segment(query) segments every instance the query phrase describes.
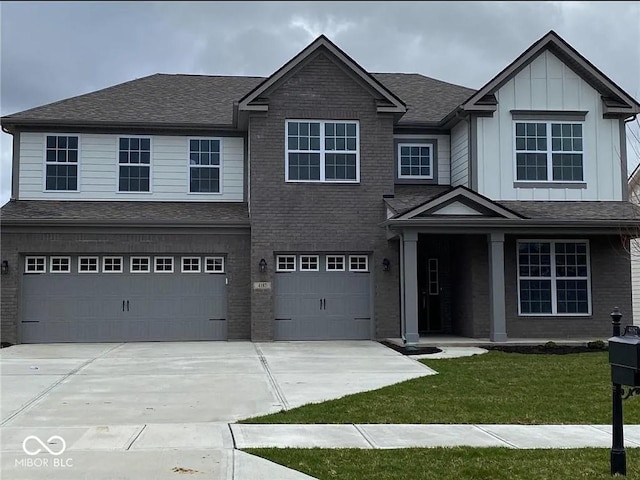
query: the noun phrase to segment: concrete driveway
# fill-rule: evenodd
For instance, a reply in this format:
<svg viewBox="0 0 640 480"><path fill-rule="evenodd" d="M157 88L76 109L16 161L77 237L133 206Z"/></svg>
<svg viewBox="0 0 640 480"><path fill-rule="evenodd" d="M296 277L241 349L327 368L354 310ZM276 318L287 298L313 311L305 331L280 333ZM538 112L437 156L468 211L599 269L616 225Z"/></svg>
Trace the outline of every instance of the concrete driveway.
<svg viewBox="0 0 640 480"><path fill-rule="evenodd" d="M233 450L234 441L228 422L343 396L434 373L423 365L375 342L290 342L274 343L218 342L18 345L0 350L1 383L0 388L0 443L2 447L2 474L14 479L144 479L184 478L184 474L220 479L305 478L280 470L274 473L272 464Z"/></svg>

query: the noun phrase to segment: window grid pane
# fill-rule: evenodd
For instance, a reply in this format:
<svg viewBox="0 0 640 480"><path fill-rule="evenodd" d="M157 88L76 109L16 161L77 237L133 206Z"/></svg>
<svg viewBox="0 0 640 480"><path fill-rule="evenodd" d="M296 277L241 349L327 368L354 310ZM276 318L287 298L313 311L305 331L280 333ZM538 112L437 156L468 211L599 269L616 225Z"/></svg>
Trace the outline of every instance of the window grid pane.
<svg viewBox="0 0 640 480"><path fill-rule="evenodd" d="M300 271L319 271L319 256L308 256L302 255L300 258Z"/></svg>
<svg viewBox="0 0 640 480"><path fill-rule="evenodd" d="M349 256L349 271L368 271L368 256L363 256L358 255L354 256Z"/></svg>
<svg viewBox="0 0 640 480"><path fill-rule="evenodd" d="M78 150L78 136L64 136L48 135L46 138L46 149L45 158L46 162L45 177L45 189L55 191L76 191L78 188L77 176Z"/></svg>
<svg viewBox="0 0 640 480"><path fill-rule="evenodd" d="M588 257L588 246L586 242L550 241L552 242L522 242L518 244L518 262L520 309L520 314L564 314L585 315L589 314Z"/></svg>
<svg viewBox="0 0 640 480"><path fill-rule="evenodd" d="M283 255L285 256L277 256L277 265L276 267L277 271L295 271L296 267L296 256Z"/></svg>
<svg viewBox="0 0 640 480"><path fill-rule="evenodd" d="M345 271L345 256L327 256L326 259L327 264L326 267L327 271Z"/></svg>
<svg viewBox="0 0 640 480"><path fill-rule="evenodd" d="M150 273L150 257L131 257L130 264L130 271L137 273Z"/></svg>
<svg viewBox="0 0 640 480"><path fill-rule="evenodd" d="M122 257L103 257L103 273L122 273Z"/></svg>
<svg viewBox="0 0 640 480"><path fill-rule="evenodd" d="M423 145L408 145L399 144L400 166L400 176L415 176L432 178L432 166L431 147Z"/></svg>
<svg viewBox="0 0 640 480"><path fill-rule="evenodd" d="M98 262L98 257L79 257L78 262L78 271L81 273L96 273L99 271Z"/></svg>
<svg viewBox="0 0 640 480"><path fill-rule="evenodd" d="M182 272L192 272L196 273L200 271L200 257L182 257Z"/></svg>
<svg viewBox="0 0 640 480"><path fill-rule="evenodd" d="M155 257L155 266L154 271L160 273L160 272L169 273L173 273L173 257Z"/></svg>
<svg viewBox="0 0 640 480"><path fill-rule="evenodd" d="M26 257L25 262L25 273L46 273L46 257Z"/></svg>
<svg viewBox="0 0 640 480"><path fill-rule="evenodd" d="M224 273L224 257L205 257L205 272L210 273Z"/></svg>
<svg viewBox="0 0 640 480"><path fill-rule="evenodd" d="M358 131L356 122L312 121L287 121L286 154L286 177L288 181L357 181L358 175Z"/></svg>
<svg viewBox="0 0 640 480"><path fill-rule="evenodd" d="M124 137L119 139L119 192L150 192L150 148L151 142L150 138L126 138Z"/></svg>

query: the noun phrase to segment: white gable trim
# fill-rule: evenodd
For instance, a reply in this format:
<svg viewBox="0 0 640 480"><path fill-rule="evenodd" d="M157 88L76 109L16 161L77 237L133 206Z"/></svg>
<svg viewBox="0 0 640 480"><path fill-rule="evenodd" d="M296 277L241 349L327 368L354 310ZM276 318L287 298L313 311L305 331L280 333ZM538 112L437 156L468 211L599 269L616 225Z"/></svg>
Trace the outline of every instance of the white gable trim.
<svg viewBox="0 0 640 480"><path fill-rule="evenodd" d="M481 212L488 210L503 218L512 219L520 219L521 217L486 198L474 192L463 187L457 187L452 190L440 196L397 217L397 219L402 220L411 219L427 211L436 210L432 213L437 214L438 210L442 211L452 204L462 204L470 210L477 213L472 213L472 215L485 215ZM469 204L479 206L478 210L473 209ZM438 209L439 205L442 208ZM447 214L452 216L452 213Z"/></svg>
<svg viewBox="0 0 640 480"><path fill-rule="evenodd" d="M462 215L466 216L475 215L483 215L483 213L478 211L467 205L456 200L455 202L448 204L441 208L431 212L432 215L447 215L451 216L456 215Z"/></svg>

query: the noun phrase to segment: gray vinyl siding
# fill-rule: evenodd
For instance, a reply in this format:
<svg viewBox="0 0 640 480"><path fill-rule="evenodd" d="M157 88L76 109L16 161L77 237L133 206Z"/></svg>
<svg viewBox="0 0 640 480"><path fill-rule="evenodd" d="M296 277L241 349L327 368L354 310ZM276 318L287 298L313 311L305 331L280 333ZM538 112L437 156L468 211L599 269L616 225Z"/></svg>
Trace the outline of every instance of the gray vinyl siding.
<svg viewBox="0 0 640 480"><path fill-rule="evenodd" d="M461 185L469 188L469 127L467 121L461 121L451 130L451 186L457 186Z"/></svg>
<svg viewBox="0 0 640 480"><path fill-rule="evenodd" d="M151 135L151 193L118 193L118 171L117 150L118 135L104 134L79 134L79 192L44 192L44 145L46 132L22 132L20 137L19 197L24 200L116 200L139 201L203 201L218 202L243 201L244 163L244 139L240 137L222 137L221 194L189 194L188 136L173 136Z"/></svg>

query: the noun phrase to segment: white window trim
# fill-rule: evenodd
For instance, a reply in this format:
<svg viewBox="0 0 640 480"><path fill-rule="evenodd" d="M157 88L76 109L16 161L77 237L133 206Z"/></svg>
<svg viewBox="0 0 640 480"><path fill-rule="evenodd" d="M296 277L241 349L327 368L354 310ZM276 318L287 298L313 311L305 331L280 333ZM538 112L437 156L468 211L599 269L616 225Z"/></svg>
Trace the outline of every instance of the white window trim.
<svg viewBox="0 0 640 480"><path fill-rule="evenodd" d="M116 156L116 188L115 193L122 195L130 194L139 195L149 194L153 193L153 182L154 136L152 135L120 135L116 137L116 150L115 148ZM120 167L123 166L134 166L138 165L147 166L144 164L130 164L132 163L122 164L119 163L119 154L120 150L119 146L121 138L129 138L150 139L150 163L148 164L149 170L149 191L119 191Z"/></svg>
<svg viewBox="0 0 640 480"><path fill-rule="evenodd" d="M368 255L349 255L349 271L352 272L369 272L369 264L368 259L369 261ZM352 268L351 260L356 258L363 259L364 257L365 261L365 269L356 268L358 269L356 269Z"/></svg>
<svg viewBox="0 0 640 480"><path fill-rule="evenodd" d="M26 256L25 259L25 273L46 273L47 269L47 265L46 256ZM28 262L30 259L41 260L43 261L42 270L33 270L29 268Z"/></svg>
<svg viewBox="0 0 640 480"><path fill-rule="evenodd" d="M421 179L430 180L434 179L434 160L433 155L434 151L432 143L420 143L405 142L401 143L398 143L397 157L398 179ZM429 148L430 165L429 166L431 174L429 176L419 175L401 175L401 147L412 147Z"/></svg>
<svg viewBox="0 0 640 480"><path fill-rule="evenodd" d="M331 272L337 272L346 271L346 260L344 255L326 255L325 261L325 265L326 271ZM339 258L342 260L342 267L341 269L337 268L329 268L329 260L330 258L334 259Z"/></svg>
<svg viewBox="0 0 640 480"><path fill-rule="evenodd" d="M174 257L168 256L156 256L153 260L154 269L154 273L174 273L174 268L175 262ZM171 269L169 270L160 270L159 271L157 262L159 260L165 261L170 259L171 263Z"/></svg>
<svg viewBox="0 0 640 480"><path fill-rule="evenodd" d="M187 137L187 195L223 195L223 150L224 146L222 137ZM190 153L191 155L190 144L190 140L217 140L219 143L219 165L215 166L192 166L190 163ZM191 192L190 187L190 178L191 168L218 168L219 172L219 192Z"/></svg>
<svg viewBox="0 0 640 480"><path fill-rule="evenodd" d="M295 255L277 255L276 258L276 272L295 272L296 270L296 264L297 264ZM292 269L286 268L281 268L280 265L280 259L293 259L293 267Z"/></svg>
<svg viewBox="0 0 640 480"><path fill-rule="evenodd" d="M42 192L45 193L81 193L81 188L80 184L81 180L81 136L77 133L44 133L43 140L43 163ZM77 167L77 186L76 190L48 190L46 187L46 180L47 178L46 169L48 162L46 161L47 149L47 136L67 136L65 137L73 136L78 138L78 158L76 163ZM65 165L62 163L54 162L50 162L51 165Z"/></svg>
<svg viewBox="0 0 640 480"><path fill-rule="evenodd" d="M104 256L102 260L102 273L106 274L119 273L123 273L124 264L122 256ZM119 259L120 263L120 269L118 270L109 270L105 269L106 261L110 259Z"/></svg>
<svg viewBox="0 0 640 480"><path fill-rule="evenodd" d="M513 133L512 137L513 147L513 165L514 183L535 183L543 185L548 184L582 184L586 183L586 149L584 121L538 120L513 120ZM547 149L546 153L547 157L547 180L529 180L517 178L517 153L543 153L543 151L516 150L516 123L543 123L547 125ZM578 151L554 152L552 149L552 143L551 124L582 124L582 137L583 151ZM582 158L583 180L553 180L553 164L552 159L553 153L582 154Z"/></svg>
<svg viewBox="0 0 640 480"><path fill-rule="evenodd" d="M225 257L223 256L209 256L204 258L204 269L205 273L225 273ZM221 262L221 270L216 270L215 267L215 263L214 264L214 268L210 269L209 268L207 264L209 260L213 260L215 262L215 260L220 260Z"/></svg>
<svg viewBox="0 0 640 480"><path fill-rule="evenodd" d="M517 294L518 308L518 316L525 317L547 317L551 316L566 317L587 317L592 315L591 273L591 268L590 245L588 240L584 239L519 239L516 243ZM555 243L586 243L587 269L587 293L588 313L557 313L557 286L556 282L558 279L563 280L567 279L584 280L584 277L556 277L556 264ZM551 243L551 276L547 277L521 277L520 273L519 254L519 245L522 243ZM551 281L551 291L552 313L522 313L521 308L521 301L520 280L522 279L526 280L530 279L535 280L545 279Z"/></svg>
<svg viewBox="0 0 640 480"><path fill-rule="evenodd" d="M79 256L78 258L78 262L77 266L79 275L80 274L95 273L100 273L100 264L99 257L97 256ZM91 260L91 259L95 260L96 269L94 270L82 270L81 265L81 261L84 260Z"/></svg>
<svg viewBox="0 0 640 480"><path fill-rule="evenodd" d="M133 274L147 273L151 273L151 257L147 256L131 256L130 259L130 267L129 272ZM138 260L142 259L146 259L147 261L147 269L145 270L135 270L133 269L134 259Z"/></svg>
<svg viewBox="0 0 640 480"><path fill-rule="evenodd" d="M299 265L299 271L304 272L315 272L319 271L320 265L319 259L319 255L300 255L299 260L300 260ZM311 259L315 259L316 267L315 269L309 268L303 268L303 258Z"/></svg>
<svg viewBox="0 0 640 480"><path fill-rule="evenodd" d="M71 273L71 257L69 256L50 256L49 263L49 272L53 274L64 273ZM53 267L54 260L64 260L62 259L67 260L67 269L65 270L54 270Z"/></svg>
<svg viewBox="0 0 640 480"><path fill-rule="evenodd" d="M358 120L332 120L302 119L286 119L284 136L285 140L285 181L291 183L350 183L348 184L360 183L360 132ZM288 146L288 127L289 123L300 123L298 122L311 123L320 123L320 150L295 150L289 151ZM325 150L325 127L326 123L338 123L355 124L356 128L356 151L341 151ZM320 153L320 180L303 180L289 179L289 153ZM331 179L326 181L325 174L325 152L334 153L356 154L356 176L355 180L346 179L337 180Z"/></svg>
<svg viewBox="0 0 640 480"><path fill-rule="evenodd" d="M200 257L196 256L185 256L181 257L181 273L201 273L202 269L202 261ZM185 270L184 260L197 260L198 262L198 266L197 270Z"/></svg>

